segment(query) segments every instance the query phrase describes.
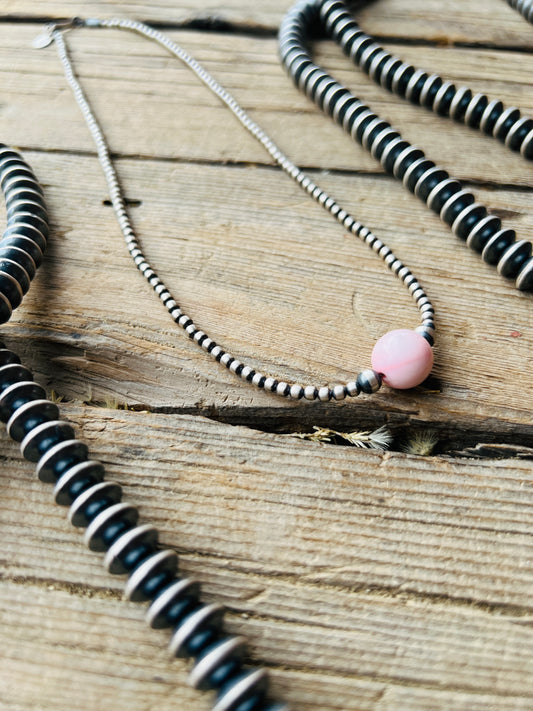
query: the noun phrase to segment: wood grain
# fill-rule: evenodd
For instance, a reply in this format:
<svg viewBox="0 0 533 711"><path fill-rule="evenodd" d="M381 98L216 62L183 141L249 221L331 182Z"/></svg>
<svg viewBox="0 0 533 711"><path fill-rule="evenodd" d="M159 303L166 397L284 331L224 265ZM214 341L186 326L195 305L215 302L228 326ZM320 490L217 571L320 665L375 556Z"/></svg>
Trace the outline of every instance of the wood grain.
<svg viewBox="0 0 533 711"><path fill-rule="evenodd" d="M182 572L202 580L205 600L226 604L229 630L249 638L251 662L269 668L275 693L297 711L524 711L532 708L533 470L531 459L509 457L521 447L533 446L531 359L533 336L530 296L521 295L451 236L446 228L293 88L277 61L275 31L290 2L131 0L116 3L6 0L0 9L0 121L2 140L20 146L44 184L54 229L45 263L23 305L1 334L53 395L64 399L61 411L148 521L160 528L162 543L179 551ZM53 48L36 52L30 45L43 19L75 15L131 16L163 24L171 36L204 63L293 159L395 249L426 286L439 313L435 375L428 388L402 394L388 392L335 405L281 402L238 381L194 346L169 318L134 269L117 230L91 140L63 78ZM336 382L367 366L373 342L384 330L416 324L416 311L391 274L271 165L270 159L196 80L157 47L126 33L80 30L67 35L76 69L108 137L144 250L183 308L224 346L264 371L299 381ZM123 581L104 572L100 557L84 550L80 537L3 431L0 435L0 648L0 709L57 711L209 709L211 702L187 687L187 665L166 657L167 635L144 628L142 607L122 600ZM358 9L361 25L401 57L532 113L533 29L503 1L379 0ZM533 236L531 166L493 140L422 111L380 91L328 41L315 43L317 60L436 160L471 186L477 198L526 238ZM385 424L394 432L393 452L383 453L315 443L279 434L327 426L343 431ZM397 451L425 427L437 432L439 456L421 457ZM484 458L465 459L464 450Z"/></svg>
<svg viewBox="0 0 533 711"><path fill-rule="evenodd" d="M529 463L459 463L438 458L427 460L400 454L384 455L310 443L191 417L65 407L65 412L112 475L124 485L128 500L140 505L143 517L161 527L163 542L181 552L181 571L204 579L206 600L223 600L230 610L229 630L251 636L253 655L272 668L274 680L302 709L359 708L359 696L348 689L349 680L365 695L379 690L393 707L407 687L415 689L422 709L431 689L438 689L433 708L482 708L482 702L527 709L532 653L530 590L533 571L529 531L533 489L533 472ZM59 675L66 702L75 695L76 684L90 687L76 708L94 709L96 694L106 694L108 707L127 702L134 710L158 702L183 682L184 666L168 663L159 648L163 635L144 631L138 622L143 610L120 600L122 585L103 571L98 556L82 553L78 534L69 527L61 510L42 499L42 486L14 456L15 447L3 439L7 456L2 472L3 608L6 659L16 678L23 672L25 654L34 657L24 689L28 705L35 694L36 678L58 665L68 646L69 665ZM36 645L57 650L45 662L36 661ZM55 690L48 690L42 708L53 707ZM325 678L330 702L323 691L314 699L310 690L321 688ZM106 673L102 668L102 656L115 660ZM13 643L11 627L16 622L21 636ZM113 691L114 678L128 680ZM24 604L24 619L19 621L19 604ZM37 623L45 632L35 635Z"/></svg>

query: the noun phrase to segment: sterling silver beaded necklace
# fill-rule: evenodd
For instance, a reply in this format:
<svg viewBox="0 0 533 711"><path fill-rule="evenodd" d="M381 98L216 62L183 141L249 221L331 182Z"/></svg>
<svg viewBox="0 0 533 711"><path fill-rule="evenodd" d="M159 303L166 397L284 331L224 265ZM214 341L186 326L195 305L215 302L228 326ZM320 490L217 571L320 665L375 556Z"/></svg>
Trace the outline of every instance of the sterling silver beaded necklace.
<svg viewBox="0 0 533 711"><path fill-rule="evenodd" d="M38 479L53 484L56 503L70 507L69 519L74 526L85 528L85 541L91 550L105 552L105 565L110 573L129 576L125 591L129 600L149 603L146 618L151 627L172 629L170 653L195 659L189 680L196 688L215 692L213 711L287 711L287 706L270 699L267 671L246 665L246 640L223 632L223 607L201 603L198 582L179 576L176 551L161 549L156 528L138 522L138 508L122 501L122 487L104 479L104 465L89 458L88 446L76 439L72 425L60 420L58 406L50 401L17 356L0 341L0 418L28 461L36 463ZM467 90L453 87L390 56L359 30L342 2L306 0L295 5L282 26L280 50L285 65L301 87L391 170L435 209L438 204L442 218L489 262L496 261L502 274L515 279L520 290L532 289L531 243L516 242L501 225L438 168L403 142L395 132L311 62L304 42L311 23L319 20L369 73L387 87L473 126L477 125L501 139L528 158L533 158L533 121L482 96L474 97ZM416 332L430 348L434 329L433 308L416 279L388 248L291 163L230 96L193 59L162 34L142 24L125 20L77 20L51 26L39 40L40 47L55 41L68 79L94 138L108 183L115 212L133 259L172 316L202 348L242 378L280 395L325 400L376 390L385 376L372 369L346 385L312 389L281 383L256 373L221 349L184 314L145 259L130 224L106 142L71 68L61 31L69 26L112 27L136 31L159 43L186 63L228 106L284 170L348 230L369 245L408 287L420 310L423 322ZM19 306L41 262L48 236L48 219L42 188L28 165L17 152L0 143L0 185L6 201L7 226L0 244L0 324L8 321L13 310ZM508 2L533 22L533 0Z"/></svg>

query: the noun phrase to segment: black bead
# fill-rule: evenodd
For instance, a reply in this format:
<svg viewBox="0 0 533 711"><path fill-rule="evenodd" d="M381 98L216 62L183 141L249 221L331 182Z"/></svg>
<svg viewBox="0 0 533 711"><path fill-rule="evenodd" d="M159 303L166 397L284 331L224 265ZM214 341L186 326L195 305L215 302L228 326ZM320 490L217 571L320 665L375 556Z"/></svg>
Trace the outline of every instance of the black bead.
<svg viewBox="0 0 533 711"><path fill-rule="evenodd" d="M33 400L45 399L46 394L43 388L32 381L22 381L11 388L9 392L6 391L0 398L0 421L7 422L15 411L24 404ZM2 352L12 353L10 351L0 351L0 361ZM15 354L11 354L16 358Z"/></svg>
<svg viewBox="0 0 533 711"><path fill-rule="evenodd" d="M9 350L5 348L2 343L0 346L0 367L5 365L16 364L20 364L20 359L16 354Z"/></svg>
<svg viewBox="0 0 533 711"><path fill-rule="evenodd" d="M527 119L516 131L513 136L509 140L508 146L511 150L516 151L520 150L522 144L526 137L533 129L533 119Z"/></svg>
<svg viewBox="0 0 533 711"><path fill-rule="evenodd" d="M29 288L31 282L28 274L20 264L12 260L4 258L0 258L0 271L8 274L14 278L19 284L23 293L26 294Z"/></svg>
<svg viewBox="0 0 533 711"><path fill-rule="evenodd" d="M187 654L187 656L196 657L200 655L219 638L220 632L220 628L210 626L201 630L195 634L188 640L184 646L184 650Z"/></svg>
<svg viewBox="0 0 533 711"><path fill-rule="evenodd" d="M519 290L524 291L533 291L533 257L524 263L518 275L517 274L516 286Z"/></svg>
<svg viewBox="0 0 533 711"><path fill-rule="evenodd" d="M65 441L59 445L53 450L48 451L40 460L37 467L37 474L39 479L46 483L57 483L58 479L66 472L82 462L86 462L88 458L88 448L83 442L74 439Z"/></svg>
<svg viewBox="0 0 533 711"><path fill-rule="evenodd" d="M433 172L424 179L420 184L415 186L418 197L423 200L426 201L429 194L438 184L449 177L449 174L443 169Z"/></svg>
<svg viewBox="0 0 533 711"><path fill-rule="evenodd" d="M461 190L461 185L458 181L454 181L447 184L434 196L432 200L431 209L439 215L442 209L442 208L452 195Z"/></svg>
<svg viewBox="0 0 533 711"><path fill-rule="evenodd" d="M443 211L441 211L441 218L446 224L451 225L463 210L475 202L475 198L473 194L464 192L465 193L458 197Z"/></svg>
<svg viewBox="0 0 533 711"><path fill-rule="evenodd" d="M1 240L0 242L0 259L8 259L17 263L24 269L31 280L35 276L36 270L36 265L33 259L23 250L17 247L5 246Z"/></svg>
<svg viewBox="0 0 533 711"><path fill-rule="evenodd" d="M389 132L385 137L381 139L378 145L372 147L375 157L379 160L381 160L382 155L388 145L394 140L400 138L400 134L396 132Z"/></svg>
<svg viewBox="0 0 533 711"><path fill-rule="evenodd" d="M411 171L408 179L405 184L408 189L412 192L414 192L415 186L418 181L423 174L428 170L434 167L436 167L434 162L428 159L421 161L419 165Z"/></svg>
<svg viewBox="0 0 533 711"><path fill-rule="evenodd" d="M504 278L515 278L518 274L524 264L531 256L532 248L531 242L524 240L513 245L501 256L498 265L498 271Z"/></svg>
<svg viewBox="0 0 533 711"><path fill-rule="evenodd" d="M483 95L478 99L476 100L476 104L474 108L469 115L467 125L473 128L479 128L482 115L489 103L487 96ZM468 111L468 106L465 112L466 114Z"/></svg>
<svg viewBox="0 0 533 711"><path fill-rule="evenodd" d="M74 432L71 426L65 422L57 421L43 424L35 431L29 433L23 441L21 446L22 456L32 462L37 462L46 451L58 443L70 439L74 439Z"/></svg>
<svg viewBox="0 0 533 711"><path fill-rule="evenodd" d="M421 75L420 75L414 86L412 88L410 92L409 99L413 104L419 104L420 94L422 90L423 86L425 82L429 75L425 72Z"/></svg>
<svg viewBox="0 0 533 711"><path fill-rule="evenodd" d="M483 126L482 130L487 134L492 134L493 129L497 121L503 112L504 108L503 103L498 100L491 110L489 115L485 121L483 122Z"/></svg>
<svg viewBox="0 0 533 711"><path fill-rule="evenodd" d="M42 263L43 253L38 244L28 237L15 235L12 235L3 239L1 243L2 247L12 247L20 249L30 256L37 268Z"/></svg>
<svg viewBox="0 0 533 711"><path fill-rule="evenodd" d="M393 165L393 169L398 179L402 180L404 176L410 165L420 158L425 158L423 151L419 149L415 149L406 156L401 160L397 168Z"/></svg>
<svg viewBox="0 0 533 711"><path fill-rule="evenodd" d="M448 115L451 103L456 93L456 87L453 85L451 85L440 99L436 107L436 113L440 115L444 116Z"/></svg>
<svg viewBox="0 0 533 711"><path fill-rule="evenodd" d="M403 150L409 147L410 144L406 141L401 141L395 146L390 150L385 160L382 164L384 168L388 173L392 173L393 167L396 160Z"/></svg>
<svg viewBox="0 0 533 711"><path fill-rule="evenodd" d="M442 85L443 81L440 77L436 77L433 81L425 96L423 102L420 104L430 109L433 105L435 97Z"/></svg>
<svg viewBox="0 0 533 711"><path fill-rule="evenodd" d="M105 473L104 469L101 463L93 461L88 461L77 464L65 471L57 482L54 491L54 496L55 500L58 505L70 506L82 493L103 480Z"/></svg>
<svg viewBox="0 0 533 711"><path fill-rule="evenodd" d="M503 254L509 246L515 242L516 234L514 230L506 229L498 232L488 241L482 253L482 259L489 264L497 264Z"/></svg>
<svg viewBox="0 0 533 711"><path fill-rule="evenodd" d="M49 235L49 228L47 219L33 212L22 212L16 211L7 219L7 227L23 222L23 223L31 225L37 228L46 240Z"/></svg>
<svg viewBox="0 0 533 711"><path fill-rule="evenodd" d="M477 231L471 239L470 235L475 227L475 223L471 226L466 237L469 247L475 251L481 253L487 243L492 236L501 229L501 220L495 216L491 216L490 220L487 221L486 224ZM458 232L458 235L464 239L463 235Z"/></svg>
<svg viewBox="0 0 533 711"><path fill-rule="evenodd" d="M18 410L14 412L8 423L8 435L17 442L21 442L27 434L43 423L56 420L59 416L59 409L55 404L47 400L35 400L22 405Z"/></svg>
<svg viewBox="0 0 533 711"><path fill-rule="evenodd" d="M454 224L454 231L459 238L465 240L475 226L478 223L487 216L487 209L481 205L476 206L478 207L473 207L467 214L463 216L458 224ZM471 244L469 244L470 248L478 250Z"/></svg>
<svg viewBox="0 0 533 711"><path fill-rule="evenodd" d="M469 88L463 95L454 110L454 120L458 122L462 122L465 116L466 111L470 102L472 98L472 92Z"/></svg>
<svg viewBox="0 0 533 711"><path fill-rule="evenodd" d="M22 300L22 288L13 276L5 272L0 271L0 292L6 297L10 304L12 309L13 310L19 306Z"/></svg>
<svg viewBox="0 0 533 711"><path fill-rule="evenodd" d="M29 238L38 245L43 253L46 248L47 242L41 231L36 226L23 222L15 223L6 228L3 239L13 236L23 236Z"/></svg>
<svg viewBox="0 0 533 711"><path fill-rule="evenodd" d="M509 113L509 114L500 126L499 126L495 136L498 140L504 141L513 125L520 119L521 113L519 109L515 109L515 110Z"/></svg>
<svg viewBox="0 0 533 711"><path fill-rule="evenodd" d="M405 97L405 93L409 82L416 70L411 64L405 71L403 71L402 75L396 86L396 92L400 97Z"/></svg>
<svg viewBox="0 0 533 711"><path fill-rule="evenodd" d="M29 381L33 380L33 374L26 368L19 364L10 364L5 366L0 367L0 396L6 388L16 383L24 381Z"/></svg>

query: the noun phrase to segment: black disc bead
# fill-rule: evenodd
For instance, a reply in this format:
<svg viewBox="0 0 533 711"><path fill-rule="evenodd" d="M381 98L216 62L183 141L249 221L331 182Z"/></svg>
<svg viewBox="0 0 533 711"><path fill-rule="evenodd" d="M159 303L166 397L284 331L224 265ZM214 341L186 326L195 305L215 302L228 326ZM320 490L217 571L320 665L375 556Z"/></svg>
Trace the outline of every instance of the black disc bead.
<svg viewBox="0 0 533 711"><path fill-rule="evenodd" d="M514 230L508 229L503 229L498 232L488 241L483 250L482 255L482 259L486 262L493 265L497 264L500 259L509 246L515 242L516 234Z"/></svg>
<svg viewBox="0 0 533 711"><path fill-rule="evenodd" d="M19 364L13 363L0 367L0 397L2 396L4 391L10 386L23 381L33 381L33 374L26 368Z"/></svg>
<svg viewBox="0 0 533 711"><path fill-rule="evenodd" d="M107 551L117 538L134 527L137 523L139 514L136 507L127 503L116 503L101 510L91 521L87 527L84 537L84 541L90 550L100 552Z"/></svg>
<svg viewBox="0 0 533 711"><path fill-rule="evenodd" d="M1 240L1 246L5 248L17 248L29 255L37 268L41 265L43 258L43 252L35 241L31 238L20 235L11 235Z"/></svg>
<svg viewBox="0 0 533 711"><path fill-rule="evenodd" d="M222 686L217 696L217 702L220 703L220 708L235 711L260 711L265 703L268 692L269 682L268 673L263 669L246 668ZM234 704L229 705L224 705L224 697L227 696L235 700Z"/></svg>
<svg viewBox="0 0 533 711"><path fill-rule="evenodd" d="M508 132L506 139L506 144L511 150L516 151L520 150L524 141L529 133L533 130L533 119L529 118L523 118L522 120L515 123Z"/></svg>
<svg viewBox="0 0 533 711"><path fill-rule="evenodd" d="M29 289L31 281L28 274L20 264L12 260L4 258L0 258L0 273L4 272L14 278L20 286L23 294L26 294Z"/></svg>
<svg viewBox="0 0 533 711"><path fill-rule="evenodd" d="M517 277L516 282L516 288L522 291L533 291L533 257L524 263Z"/></svg>
<svg viewBox="0 0 533 711"><path fill-rule="evenodd" d="M501 229L501 220L495 216L491 215L482 219L470 228L466 238L467 244L470 248L477 252L481 253L489 240L495 234Z"/></svg>
<svg viewBox="0 0 533 711"><path fill-rule="evenodd" d="M454 194L443 206L440 213L440 217L446 224L451 225L455 222L456 218L468 207L474 204L475 198L473 194L465 191L461 191Z"/></svg>
<svg viewBox="0 0 533 711"><path fill-rule="evenodd" d="M503 112L493 129L494 136L501 141L505 141L509 132L514 124L520 120L521 116L520 110L516 108L512 108Z"/></svg>
<svg viewBox="0 0 533 711"><path fill-rule="evenodd" d="M21 236L29 238L38 245L42 252L44 252L46 248L47 242L42 232L34 225L23 222L18 222L10 225L4 232L3 239L13 236Z"/></svg>
<svg viewBox="0 0 533 711"><path fill-rule="evenodd" d="M74 430L68 423L57 420L55 421L45 422L32 430L26 436L22 441L21 446L22 456L32 462L37 462L46 451L58 443L65 440L74 439Z"/></svg>
<svg viewBox="0 0 533 711"><path fill-rule="evenodd" d="M428 159L424 159L419 161L416 165L413 162L412 166L406 172L403 179L404 184L410 191L414 193L415 187L421 176L429 170L436 167L434 162Z"/></svg>
<svg viewBox="0 0 533 711"><path fill-rule="evenodd" d="M425 158L423 151L407 144L407 148L403 151L399 152L392 167L392 171L395 177L400 180L403 180L406 172L413 163L421 158Z"/></svg>
<svg viewBox="0 0 533 711"><path fill-rule="evenodd" d="M4 344L0 344L0 367L5 365L16 364L20 364L20 360L18 356L13 352L5 348ZM1 412L1 399L0 401L0 414Z"/></svg>
<svg viewBox="0 0 533 711"><path fill-rule="evenodd" d="M437 94L442 86L443 82L442 78L435 75L429 77L421 91L419 102L423 107L432 108Z"/></svg>
<svg viewBox="0 0 533 711"><path fill-rule="evenodd" d="M7 228L15 224L22 223L31 225L37 228L43 236L47 239L49 235L49 229L47 219L42 217L34 212L17 212L7 219Z"/></svg>
<svg viewBox="0 0 533 711"><path fill-rule="evenodd" d="M475 94L470 101L466 109L464 119L465 124L472 128L479 128L481 119L486 108L489 102L487 96L483 94Z"/></svg>
<svg viewBox="0 0 533 711"><path fill-rule="evenodd" d="M425 201L433 189L441 182L450 177L446 170L434 167L436 169L431 169L426 172L426 174L421 176L415 186L414 189L415 194L421 199Z"/></svg>
<svg viewBox="0 0 533 711"><path fill-rule="evenodd" d="M130 529L125 533L117 538L107 551L104 562L104 565L111 574L121 575L132 572L144 561L157 550L158 542L158 533L156 529L149 525L144 525Z"/></svg>
<svg viewBox="0 0 533 711"><path fill-rule="evenodd" d="M461 184L457 181L449 178L447 181L444 181L435 187L428 197L427 202L429 208L439 215L445 203L456 193L459 192L462 188Z"/></svg>
<svg viewBox="0 0 533 711"><path fill-rule="evenodd" d="M87 460L73 466L65 471L58 480L54 489L54 497L56 504L64 506L71 506L74 501L83 493L98 483L102 482L105 475L105 471L103 465L98 461Z"/></svg>
<svg viewBox="0 0 533 711"><path fill-rule="evenodd" d="M8 388L5 389L0 398L0 421L7 422L12 416L14 412L27 403L33 401L45 399L46 394L43 388L32 381L23 381L14 384ZM0 351L1 358L2 351Z"/></svg>
<svg viewBox="0 0 533 711"><path fill-rule="evenodd" d="M6 323L11 317L12 313L12 308L8 298L0 292L0 324Z"/></svg>
<svg viewBox="0 0 533 711"><path fill-rule="evenodd" d="M149 626L156 629L161 629L169 627L175 627L195 609L199 607L200 584L192 579L184 578L172 581L158 591L146 613L146 621Z"/></svg>
<svg viewBox="0 0 533 711"><path fill-rule="evenodd" d="M20 406L12 415L7 423L7 432L9 436L17 442L21 442L28 434L44 423L56 421L59 416L59 409L55 404L45 399L41 399L28 402Z"/></svg>
<svg viewBox="0 0 533 711"><path fill-rule="evenodd" d="M31 200L15 200L6 207L6 221L8 226L14 222L19 220L19 215L30 214L42 221L47 221L48 218L46 208L38 202Z"/></svg>
<svg viewBox="0 0 533 711"><path fill-rule="evenodd" d="M494 126L504 111L504 104L500 101L494 101L489 103L485 109L481 118L480 129L485 133L489 135L493 133Z"/></svg>
<svg viewBox="0 0 533 711"><path fill-rule="evenodd" d="M88 526L95 517L105 509L110 507L121 501L122 495L122 490L119 484L109 481L100 481L89 488L81 492L72 503L68 515L70 523L74 526L84 528Z"/></svg>
<svg viewBox="0 0 533 711"><path fill-rule="evenodd" d="M242 637L227 637L218 640L210 646L206 647L196 661L189 677L189 682L194 688L204 691L218 689L227 684L232 677L236 677L241 671L247 651L246 640Z"/></svg>
<svg viewBox="0 0 533 711"><path fill-rule="evenodd" d="M88 460L88 448L86 444L75 439L60 442L45 453L38 462L36 472L39 479L44 482L56 484L59 478L67 471L76 465Z"/></svg>
<svg viewBox="0 0 533 711"><path fill-rule="evenodd" d="M0 271L0 292L9 302L12 310L16 309L20 304L22 300L23 294L22 288L16 279L16 278L6 272Z"/></svg>
<svg viewBox="0 0 533 711"><path fill-rule="evenodd" d="M474 203L458 214L452 225L452 230L460 239L465 240L472 232L476 225L480 223L487 218L487 209L482 205ZM475 249L470 242L469 247Z"/></svg>
<svg viewBox="0 0 533 711"><path fill-rule="evenodd" d="M187 616L178 624L173 633L169 646L169 650L173 656L183 657L196 656L201 653L202 650L198 648L198 641L197 636L202 632L203 648L205 648L215 640L221 629L224 615L224 608L219 605L207 605L201 604L197 609ZM190 648L194 646L194 651Z"/></svg>
<svg viewBox="0 0 533 711"><path fill-rule="evenodd" d="M506 278L515 278L518 274L525 263L531 256L532 250L532 244L527 240L520 240L511 245L503 254L500 258L497 268L500 275Z"/></svg>
<svg viewBox="0 0 533 711"><path fill-rule="evenodd" d="M28 275L31 281L35 275L36 271L36 264L29 254L27 254L24 250L17 247L9 246L5 246L1 240L0 242L0 259L8 259L20 265Z"/></svg>
<svg viewBox="0 0 533 711"><path fill-rule="evenodd" d="M33 186L29 187L11 187L5 194L5 203L8 214L13 203L25 203L27 202L38 205L42 208L42 214L46 215L46 210L44 198L41 191L35 190Z"/></svg>

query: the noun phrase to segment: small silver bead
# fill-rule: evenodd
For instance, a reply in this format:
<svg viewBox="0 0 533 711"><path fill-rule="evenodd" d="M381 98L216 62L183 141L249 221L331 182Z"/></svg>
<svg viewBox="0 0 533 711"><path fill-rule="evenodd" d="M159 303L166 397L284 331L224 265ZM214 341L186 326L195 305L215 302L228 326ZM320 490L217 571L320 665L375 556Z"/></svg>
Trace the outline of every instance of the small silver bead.
<svg viewBox="0 0 533 711"><path fill-rule="evenodd" d="M314 400L318 397L318 393L317 389L313 386L310 385L305 387L304 392L304 398L308 400Z"/></svg>
<svg viewBox="0 0 533 711"><path fill-rule="evenodd" d="M325 386L322 386L318 391L318 396L319 400L325 402L331 400L332 394L332 393L329 387Z"/></svg>
<svg viewBox="0 0 533 711"><path fill-rule="evenodd" d="M351 381L346 384L346 391L348 395L352 397L356 397L360 392L360 388L357 383L356 381Z"/></svg>
<svg viewBox="0 0 533 711"><path fill-rule="evenodd" d="M369 394L375 393L381 388L382 382L382 377L378 373L371 369L364 370L358 375L357 382L362 392Z"/></svg>
<svg viewBox="0 0 533 711"><path fill-rule="evenodd" d="M346 390L344 385L336 385L333 389L333 398L338 401L345 399L346 395Z"/></svg>
<svg viewBox="0 0 533 711"><path fill-rule="evenodd" d="M279 382L276 388L276 393L281 396L285 396L285 392L288 386L288 384L287 383L282 381L283 382Z"/></svg>
<svg viewBox="0 0 533 711"><path fill-rule="evenodd" d="M267 377L264 384L264 389L267 390L272 391L275 381L276 383L275 378L271 377Z"/></svg>
<svg viewBox="0 0 533 711"><path fill-rule="evenodd" d="M304 393L304 389L301 385L295 384L294 383L291 387L290 392L290 397L293 399L300 399L303 397Z"/></svg>

